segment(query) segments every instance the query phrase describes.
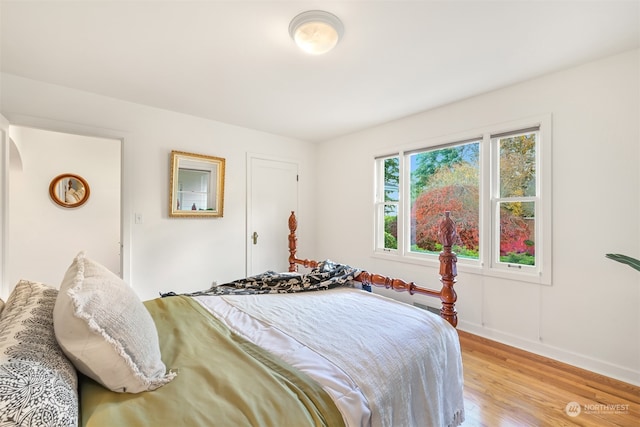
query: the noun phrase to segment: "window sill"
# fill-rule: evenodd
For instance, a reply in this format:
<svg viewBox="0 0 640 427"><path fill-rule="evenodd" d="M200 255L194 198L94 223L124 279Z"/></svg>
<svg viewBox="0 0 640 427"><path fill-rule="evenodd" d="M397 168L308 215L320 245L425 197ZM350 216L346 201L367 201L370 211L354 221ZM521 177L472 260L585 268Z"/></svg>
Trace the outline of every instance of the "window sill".
<svg viewBox="0 0 640 427"><path fill-rule="evenodd" d="M457 268L459 278L463 274L470 274L487 277L541 285L550 286L551 282L550 278L536 272L507 271L502 269L490 268L486 268L482 265L481 261L458 258ZM398 252L374 251L371 257L383 260L407 264L418 265L438 269L439 267L439 259L435 256L427 258L407 255L400 255Z"/></svg>

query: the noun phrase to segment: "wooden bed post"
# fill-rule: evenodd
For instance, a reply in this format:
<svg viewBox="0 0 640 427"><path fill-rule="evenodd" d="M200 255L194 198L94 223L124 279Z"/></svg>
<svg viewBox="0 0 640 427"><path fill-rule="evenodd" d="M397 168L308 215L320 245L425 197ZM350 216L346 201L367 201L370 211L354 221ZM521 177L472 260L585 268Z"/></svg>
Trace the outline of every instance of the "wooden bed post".
<svg viewBox="0 0 640 427"><path fill-rule="evenodd" d="M442 304L440 315L449 322L452 326L457 327L457 313L455 309L455 303L457 299L457 295L454 289L457 273L457 258L456 254L452 252L452 246L457 240L457 234L455 225L450 216L450 212L446 210L445 215L440 224L439 233L439 238L443 248L439 256L440 264L440 268L439 273L441 277L441 282L443 286L440 292L440 297Z"/></svg>
<svg viewBox="0 0 640 427"><path fill-rule="evenodd" d="M288 236L289 253L290 253L288 260L289 261L289 265L288 272L296 272L297 270L296 258L297 242L296 232L297 228L297 220L295 216L295 212L292 210L288 222L289 230L290 232Z"/></svg>
<svg viewBox="0 0 640 427"><path fill-rule="evenodd" d="M291 212L288 222L290 232L288 237L289 241L289 267L288 272L298 272L298 265L301 265L306 268L316 268L319 264L316 260L303 259L299 259L296 257L297 245L297 239L296 235L297 225L297 220L295 216L295 212L291 210Z"/></svg>

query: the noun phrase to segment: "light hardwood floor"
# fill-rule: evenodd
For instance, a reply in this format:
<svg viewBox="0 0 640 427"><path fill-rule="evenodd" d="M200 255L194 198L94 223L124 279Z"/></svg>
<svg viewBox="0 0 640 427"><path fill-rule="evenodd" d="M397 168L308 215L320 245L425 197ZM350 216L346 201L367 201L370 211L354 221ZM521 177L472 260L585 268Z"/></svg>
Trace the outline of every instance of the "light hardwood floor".
<svg viewBox="0 0 640 427"><path fill-rule="evenodd" d="M464 369L465 389L464 393L466 418L463 427L524 427L539 426L640 427L640 387L625 383L463 332L459 331ZM572 406L574 416L568 416L566 408L572 402L579 404Z"/></svg>

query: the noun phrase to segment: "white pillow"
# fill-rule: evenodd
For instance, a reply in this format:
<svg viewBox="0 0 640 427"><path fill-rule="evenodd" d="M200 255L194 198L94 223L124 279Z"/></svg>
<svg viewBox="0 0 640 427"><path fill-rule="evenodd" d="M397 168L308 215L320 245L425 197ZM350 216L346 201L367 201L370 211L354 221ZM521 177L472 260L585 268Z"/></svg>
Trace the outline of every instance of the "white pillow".
<svg viewBox="0 0 640 427"><path fill-rule="evenodd" d="M134 393L153 390L171 381L175 376L174 372L166 373L166 368L161 359L157 332L153 319L133 290L117 276L98 263L89 259L82 251L74 260L63 279L53 312L55 334L60 346L78 370L112 391Z"/></svg>

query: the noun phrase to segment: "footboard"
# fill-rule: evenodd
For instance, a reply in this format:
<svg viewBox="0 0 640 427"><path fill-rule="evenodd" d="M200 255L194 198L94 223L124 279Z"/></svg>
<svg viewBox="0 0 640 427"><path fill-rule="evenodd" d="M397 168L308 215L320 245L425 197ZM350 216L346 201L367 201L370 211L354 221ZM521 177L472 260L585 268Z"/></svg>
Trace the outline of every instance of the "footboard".
<svg viewBox="0 0 640 427"><path fill-rule="evenodd" d="M439 256L440 265L439 269L440 281L442 285L440 290L429 289L401 279L363 271L354 279L366 286L371 285L378 287L383 287L397 291L405 291L412 295L419 294L439 298L441 302L440 315L453 326L457 327L457 313L455 309L455 304L457 300L457 295L454 289L457 273L457 256L451 249L457 238L455 225L447 211L439 226L439 238L443 248ZM297 245L297 220L292 210L289 220L289 272L297 271L297 266L301 265L308 268L312 268L318 265L317 261L306 259L300 259L296 257Z"/></svg>

